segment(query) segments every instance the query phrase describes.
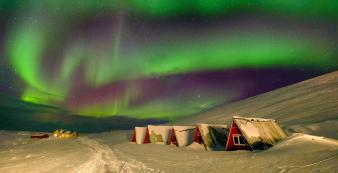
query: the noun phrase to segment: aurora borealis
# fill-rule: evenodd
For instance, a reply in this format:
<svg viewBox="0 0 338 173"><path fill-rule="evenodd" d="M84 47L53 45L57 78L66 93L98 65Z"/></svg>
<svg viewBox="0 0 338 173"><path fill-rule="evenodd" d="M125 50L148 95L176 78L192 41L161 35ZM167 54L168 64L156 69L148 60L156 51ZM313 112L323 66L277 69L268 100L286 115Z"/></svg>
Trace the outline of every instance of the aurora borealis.
<svg viewBox="0 0 338 173"><path fill-rule="evenodd" d="M147 0L96 0L68 1L64 0L40 2L34 1L2 0L0 4L0 69L0 92L23 101L44 105L50 105L64 109L73 114L96 117L126 116L134 118L155 118L172 120L210 109L216 106L252 96L338 69L338 3L332 0L322 1L251 1L213 0L209 1Z"/></svg>

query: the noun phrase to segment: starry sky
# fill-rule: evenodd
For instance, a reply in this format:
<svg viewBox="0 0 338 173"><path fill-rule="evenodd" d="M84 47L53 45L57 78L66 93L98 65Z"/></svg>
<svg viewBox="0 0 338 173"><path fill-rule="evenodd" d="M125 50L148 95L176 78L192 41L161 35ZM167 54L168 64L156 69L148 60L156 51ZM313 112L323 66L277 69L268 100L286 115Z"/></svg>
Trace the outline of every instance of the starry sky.
<svg viewBox="0 0 338 173"><path fill-rule="evenodd" d="M0 91L1 95L37 105L46 105L61 108L71 114L83 116L104 118L118 116L125 116L139 119L152 118L171 120L199 113L220 105L250 97L326 73L338 70L338 3L334 0L319 1L313 0L250 1L224 0L126 0L38 1L0 0Z"/></svg>

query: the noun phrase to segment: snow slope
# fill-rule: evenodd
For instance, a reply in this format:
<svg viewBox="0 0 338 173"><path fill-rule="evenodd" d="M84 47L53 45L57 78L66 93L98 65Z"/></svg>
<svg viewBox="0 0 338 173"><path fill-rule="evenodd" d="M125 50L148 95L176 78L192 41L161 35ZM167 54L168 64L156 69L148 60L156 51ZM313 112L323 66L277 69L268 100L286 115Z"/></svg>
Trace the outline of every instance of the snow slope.
<svg viewBox="0 0 338 173"><path fill-rule="evenodd" d="M118 173L143 172L159 172L154 169L148 168L142 163L135 160L122 161L117 159L110 147L89 136L82 136L75 140L71 139L67 140L52 139L54 138L35 140L30 139L31 132L15 132L1 131L0 156L0 172L12 173L17 172L33 173L38 172L87 173L97 173L114 172ZM114 141L119 144L122 137L124 140L125 133L115 132L106 135L108 140L114 136L121 136Z"/></svg>
<svg viewBox="0 0 338 173"><path fill-rule="evenodd" d="M69 172L77 167L87 160L90 155L90 151L87 147L76 140L55 140L51 139L35 140L30 140L30 132L10 132L2 131L1 133L2 139L0 140L4 141L0 147L0 172L12 173L13 172L25 172L29 173L34 172ZM3 137L6 136L6 139Z"/></svg>
<svg viewBox="0 0 338 173"><path fill-rule="evenodd" d="M189 117L185 119L174 123L188 125L198 123L218 123L223 122L227 124L231 123L232 116L237 114L246 117L256 117L276 119L281 126L288 132L299 132L338 139L338 71L305 81L269 92L264 94L253 97L234 103L218 107L194 116Z"/></svg>
<svg viewBox="0 0 338 173"><path fill-rule="evenodd" d="M183 173L196 172L246 172L250 169L250 172L310 172L338 172L338 141L336 140L301 134L294 134L286 140L267 150L258 152L245 151L221 152L210 152L198 150L192 150L188 148L177 148L173 146L167 146L151 144L140 145L132 144L120 144L114 147L113 151L119 159L124 160L132 159L141 161L149 167L171 173L179 172Z"/></svg>
<svg viewBox="0 0 338 173"><path fill-rule="evenodd" d="M93 134L82 136L76 140L58 140L54 139L38 140L33 140L29 139L30 133L24 132L1 132L1 141L7 141L0 144L0 172L12 173L13 172L23 172L27 173L38 172L90 173L102 173L106 172L119 173L139 173L154 173L165 172L172 173L179 172L183 173L198 172L245 172L249 170L253 172L295 172L299 173L304 172L338 172L338 140L302 134L295 134L291 136L286 140L267 150L258 152L244 151L224 152L226 151L213 152L209 152L202 150L194 150L189 147L180 147L151 144L138 145L129 143L126 138L128 132L110 132L98 134Z"/></svg>

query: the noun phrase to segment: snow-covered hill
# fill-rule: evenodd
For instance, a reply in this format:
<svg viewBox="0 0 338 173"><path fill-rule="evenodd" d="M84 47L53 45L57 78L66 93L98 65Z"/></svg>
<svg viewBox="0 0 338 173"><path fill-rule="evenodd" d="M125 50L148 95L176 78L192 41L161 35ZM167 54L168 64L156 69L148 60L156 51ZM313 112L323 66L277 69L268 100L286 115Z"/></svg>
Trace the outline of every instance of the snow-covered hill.
<svg viewBox="0 0 338 173"><path fill-rule="evenodd" d="M230 104L218 107L194 116L189 117L174 124L193 124L198 122L211 123L219 123L221 122L230 124L232 117L237 114L246 117L256 117L276 119L286 131L293 132L299 132L338 139L338 72L334 72L282 88L263 94L240 101Z"/></svg>

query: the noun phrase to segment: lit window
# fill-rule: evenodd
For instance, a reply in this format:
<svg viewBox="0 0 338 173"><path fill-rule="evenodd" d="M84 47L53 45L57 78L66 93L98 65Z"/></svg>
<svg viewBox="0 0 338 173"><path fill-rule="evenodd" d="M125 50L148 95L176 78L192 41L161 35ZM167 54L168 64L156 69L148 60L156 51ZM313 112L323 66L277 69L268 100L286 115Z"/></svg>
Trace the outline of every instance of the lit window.
<svg viewBox="0 0 338 173"><path fill-rule="evenodd" d="M243 136L241 135L234 135L233 138L234 145L245 145L245 141Z"/></svg>

